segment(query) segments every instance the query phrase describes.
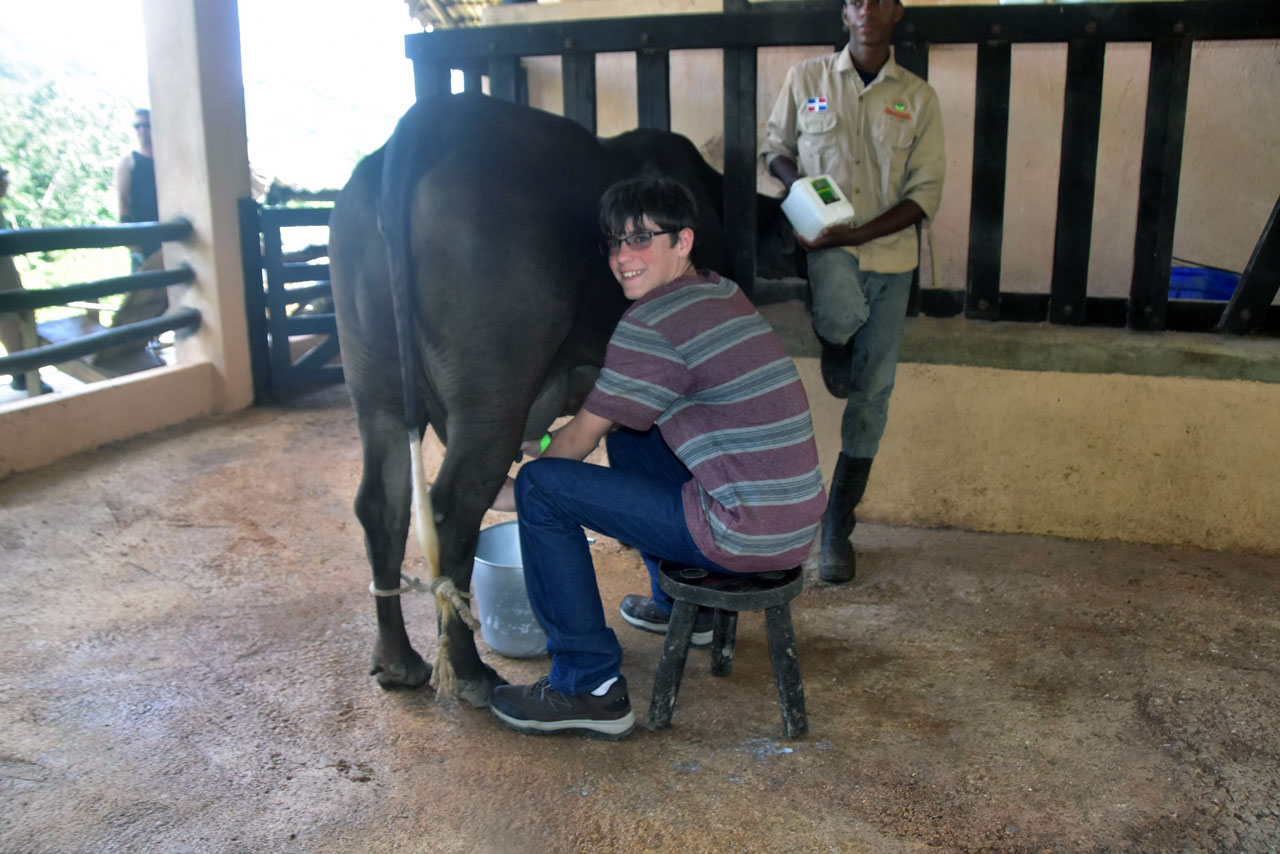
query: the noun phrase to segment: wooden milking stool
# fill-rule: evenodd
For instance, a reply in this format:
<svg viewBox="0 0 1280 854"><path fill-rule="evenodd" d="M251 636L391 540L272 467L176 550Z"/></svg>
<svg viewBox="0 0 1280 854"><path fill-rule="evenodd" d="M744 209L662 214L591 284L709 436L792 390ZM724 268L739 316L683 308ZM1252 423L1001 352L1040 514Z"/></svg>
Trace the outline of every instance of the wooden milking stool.
<svg viewBox="0 0 1280 854"><path fill-rule="evenodd" d="M711 673L716 676L728 676L732 668L738 611L764 610L769 648L785 733L788 738L794 738L808 731L803 688L790 612L790 603L802 590L803 576L801 568L756 574L724 575L709 573L704 570L664 562L660 565L659 586L675 601L654 685L648 716L649 727L656 729L669 727L699 607L714 608L713 635L711 647Z"/></svg>

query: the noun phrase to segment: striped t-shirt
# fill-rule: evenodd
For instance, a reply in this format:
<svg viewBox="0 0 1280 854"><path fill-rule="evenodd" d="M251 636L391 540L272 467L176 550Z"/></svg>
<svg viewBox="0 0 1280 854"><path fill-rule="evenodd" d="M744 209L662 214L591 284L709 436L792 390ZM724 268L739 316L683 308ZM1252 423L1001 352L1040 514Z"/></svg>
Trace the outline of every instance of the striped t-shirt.
<svg viewBox="0 0 1280 854"><path fill-rule="evenodd" d="M657 425L665 441L693 475L683 492L685 518L695 542L706 557L727 569L746 573L795 567L804 560L826 503L807 398L795 367L775 333L734 282L704 270L654 289L629 306L610 339L602 372L584 404L586 410L623 426L642 431Z"/></svg>

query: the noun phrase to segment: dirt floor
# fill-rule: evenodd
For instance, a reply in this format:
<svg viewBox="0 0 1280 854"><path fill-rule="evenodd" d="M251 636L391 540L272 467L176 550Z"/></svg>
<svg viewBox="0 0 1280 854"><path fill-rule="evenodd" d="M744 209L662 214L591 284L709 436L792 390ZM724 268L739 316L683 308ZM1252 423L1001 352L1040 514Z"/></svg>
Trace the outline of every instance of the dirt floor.
<svg viewBox="0 0 1280 854"><path fill-rule="evenodd" d="M734 674L713 679L703 651L692 652L670 730L636 732L621 742L519 735L500 726L490 713L421 691L383 691L367 673L375 623L360 530L350 508L360 470L355 420L341 388L271 407L167 430L0 482L0 850L7 852L562 852L1260 852L1280 850L1280 571L1264 558L1151 546L861 525L859 578L843 588L811 581L793 608L811 729L801 740L783 738L760 613L741 616ZM644 717L662 639L627 628L613 611L638 720ZM644 587L639 557L606 539L595 546L607 606ZM410 631L423 655L435 653L433 604L420 594L406 601ZM547 659L507 660L481 647L486 658L512 682L542 675Z"/></svg>

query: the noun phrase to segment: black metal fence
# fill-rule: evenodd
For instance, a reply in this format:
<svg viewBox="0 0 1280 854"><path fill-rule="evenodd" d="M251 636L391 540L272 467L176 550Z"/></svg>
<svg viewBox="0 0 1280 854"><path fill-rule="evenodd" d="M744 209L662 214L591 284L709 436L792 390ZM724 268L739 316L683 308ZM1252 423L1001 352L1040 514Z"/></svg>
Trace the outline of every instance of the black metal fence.
<svg viewBox="0 0 1280 854"><path fill-rule="evenodd" d="M308 256L326 257L327 247L321 247L315 252L285 253L282 229L327 226L332 206L297 208L258 205L253 199L240 199L239 210L252 366L256 399L260 401L302 387L343 381L341 364L332 364L339 350L329 282L328 263L311 263Z"/></svg>
<svg viewBox="0 0 1280 854"><path fill-rule="evenodd" d="M39 394L41 385L35 372L46 366L62 364L127 344L150 340L165 332L197 328L202 318L198 310L187 306L157 317L116 326L64 342L32 347L0 357L0 374L27 375L29 394ZM11 230L0 231L0 255L12 256L33 252L46 252L85 248L108 248L187 239L192 233L192 224L182 218L171 221L120 225ZM0 292L0 313L27 315L41 308L64 306L80 301L161 288L194 281L194 272L186 265L176 269L148 271L92 282L35 290L13 290Z"/></svg>
<svg viewBox="0 0 1280 854"><path fill-rule="evenodd" d="M977 85L972 196L965 291L926 290L920 303L926 313L986 319L1121 326L1145 330L1280 331L1280 312L1271 306L1280 285L1280 228L1274 211L1227 306L1195 300L1170 300L1169 288L1192 45L1205 40L1272 40L1280 37L1280 4L1274 0L1199 0L1180 2L1045 5L912 7L895 31L897 57L900 63L927 78L930 45L972 44L977 46ZM726 226L740 279L754 280L756 231L757 51L760 47L828 45L840 36L832 3L726 1L726 13L576 21L439 31L406 36L406 54L413 62L417 97L450 91L452 69L462 70L466 89L478 91L485 76L492 96L527 103L521 60L527 56L561 56L565 115L595 132L597 52L634 52L640 126L670 129L670 51L715 48L723 49ZM1052 276L1047 295L1000 292L1012 44L1067 43L1068 55ZM1132 279L1128 299L1089 297L1086 292L1093 213L1105 48L1111 42L1148 42L1152 46Z"/></svg>

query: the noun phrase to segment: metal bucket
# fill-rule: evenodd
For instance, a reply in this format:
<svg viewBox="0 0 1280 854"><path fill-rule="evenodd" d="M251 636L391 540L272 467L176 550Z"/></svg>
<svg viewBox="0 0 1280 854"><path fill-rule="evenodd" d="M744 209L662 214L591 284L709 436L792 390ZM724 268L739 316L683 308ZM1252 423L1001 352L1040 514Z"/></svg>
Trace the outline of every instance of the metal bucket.
<svg viewBox="0 0 1280 854"><path fill-rule="evenodd" d="M526 590L518 532L518 521L509 521L481 529L477 543L472 579L483 639L496 652L506 657L527 658L546 654L547 637L531 608Z"/></svg>

